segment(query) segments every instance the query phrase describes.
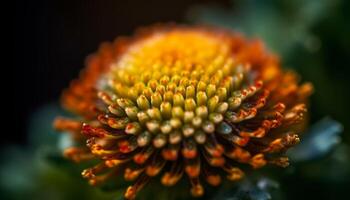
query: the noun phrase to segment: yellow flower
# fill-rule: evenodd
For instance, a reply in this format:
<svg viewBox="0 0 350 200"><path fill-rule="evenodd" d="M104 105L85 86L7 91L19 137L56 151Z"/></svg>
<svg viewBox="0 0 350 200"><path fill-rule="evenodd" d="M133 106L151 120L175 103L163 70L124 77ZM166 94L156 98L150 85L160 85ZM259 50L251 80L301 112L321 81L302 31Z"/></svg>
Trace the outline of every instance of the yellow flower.
<svg viewBox="0 0 350 200"><path fill-rule="evenodd" d="M88 58L86 68L79 79L74 81L64 93L62 100L65 107L81 116L81 120L58 118L55 122L56 129L69 131L79 144L88 144L66 149L65 155L75 161L95 159L100 160L99 164L83 171L82 175L93 185L122 174L125 179L135 181L125 192L126 199L133 199L145 184L153 177L159 175L164 186L173 186L184 176L188 176L191 184L191 195L200 197L204 193L202 181L217 187L223 180L223 174L228 180L237 181L245 175L238 165L245 164L257 169L269 163L284 167L288 166L288 158L282 154L289 148L299 142L298 135L305 125L306 101L312 90L311 84L298 85L297 76L292 72L286 72L281 69L277 58L265 51L261 41L250 41L235 33L219 29L203 27L179 26L156 26L142 30L133 37L117 39L113 44L103 44L98 52Z"/></svg>

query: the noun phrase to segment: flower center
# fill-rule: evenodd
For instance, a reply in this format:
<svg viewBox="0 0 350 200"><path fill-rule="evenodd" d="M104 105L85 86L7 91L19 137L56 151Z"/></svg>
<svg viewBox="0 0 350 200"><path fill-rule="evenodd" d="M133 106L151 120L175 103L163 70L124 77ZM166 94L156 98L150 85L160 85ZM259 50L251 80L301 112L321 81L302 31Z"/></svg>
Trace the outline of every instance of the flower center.
<svg viewBox="0 0 350 200"><path fill-rule="evenodd" d="M236 118L239 122L242 113L227 112L228 109L233 110L239 107L242 101L256 92L262 84L248 87L248 81L245 73L247 68L241 64L235 62L229 52L229 45L225 39L204 33L185 31L174 31L169 33L160 33L148 38L129 47L126 52L117 62L113 64L111 72L107 75L109 84L100 95L103 99L104 94L109 93L113 100L105 102L109 105L109 111L118 117L113 120L108 120L111 127L119 129L124 129L127 134L139 135L137 141L138 146L147 146L153 139L153 145L159 149L167 143L174 144L181 142L181 138L193 137L197 143L202 144L206 141L206 134L214 133L217 127L223 132L227 132L227 126L223 122L224 118ZM247 86L246 90L240 89Z"/></svg>

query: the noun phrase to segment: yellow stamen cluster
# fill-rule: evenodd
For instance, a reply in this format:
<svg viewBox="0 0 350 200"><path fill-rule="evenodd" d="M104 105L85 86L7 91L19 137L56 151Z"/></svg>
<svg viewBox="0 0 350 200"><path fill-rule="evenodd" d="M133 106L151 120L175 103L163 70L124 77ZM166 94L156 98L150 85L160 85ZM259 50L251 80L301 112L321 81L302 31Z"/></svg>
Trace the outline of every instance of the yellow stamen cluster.
<svg viewBox="0 0 350 200"><path fill-rule="evenodd" d="M241 95L239 89L241 88L245 70L243 65L235 62L229 55L229 47L222 41L199 32L183 32L175 31L165 35L156 35L130 47L127 53L112 65L112 69L109 75L109 91L100 92L99 96L109 105L108 110L120 118L116 120L109 120L108 123L111 127L120 129L124 128L127 134L139 135L137 141L139 146L145 146L153 140L153 144L157 149L169 143L174 144L180 143L182 137L188 138L192 136L197 143L205 143L206 134L215 132L215 125L223 121L226 111L230 108L231 110L239 107L243 99L253 95L259 88L252 86L247 91L247 95ZM238 120L242 120L242 115L232 115Z"/></svg>

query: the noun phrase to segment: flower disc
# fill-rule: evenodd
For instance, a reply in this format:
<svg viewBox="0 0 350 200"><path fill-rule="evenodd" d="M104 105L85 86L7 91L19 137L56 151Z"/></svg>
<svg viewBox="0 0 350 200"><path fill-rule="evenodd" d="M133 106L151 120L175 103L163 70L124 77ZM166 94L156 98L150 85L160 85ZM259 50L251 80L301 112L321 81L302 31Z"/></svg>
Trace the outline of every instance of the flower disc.
<svg viewBox="0 0 350 200"><path fill-rule="evenodd" d="M164 186L174 186L185 174L189 178L191 185L190 193L194 196L201 196L204 192L202 181L214 186L220 185L223 176L232 181L240 180L245 174L239 166L246 164L258 169L268 163L284 167L288 165L288 158L282 155L285 151L299 141L298 135L304 127L307 98L313 89L309 83L298 86L297 76L292 72L285 72L281 69L277 58L265 51L260 41L248 41L234 33L212 28L177 26L157 26L142 31L131 38L118 39L112 44L103 44L98 53L88 58L87 67L79 79L72 83L69 89L64 92L63 103L65 107L83 117L82 120L77 120L58 118L55 123L56 127L61 130L69 130L78 143L87 143L87 146L73 147L66 150L64 155L76 161L99 159L100 163L94 167L84 170L82 174L94 185L120 174L126 179L135 182L126 190L125 197L129 199L135 198L137 192L153 177L159 175Z"/></svg>

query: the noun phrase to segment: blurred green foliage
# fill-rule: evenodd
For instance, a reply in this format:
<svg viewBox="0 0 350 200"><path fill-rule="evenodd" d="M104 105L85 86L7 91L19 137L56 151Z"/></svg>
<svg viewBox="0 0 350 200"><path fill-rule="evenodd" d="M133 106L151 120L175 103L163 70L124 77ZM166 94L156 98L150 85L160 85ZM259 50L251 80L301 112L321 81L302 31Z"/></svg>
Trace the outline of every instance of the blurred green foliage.
<svg viewBox="0 0 350 200"><path fill-rule="evenodd" d="M55 104L51 104L42 107L39 111L33 114L29 123L30 125L28 130L29 142L27 146L12 146L7 148L2 151L0 156L1 160L0 169L0 199L20 200L27 199L39 200L37 199L59 200L82 199L87 200L91 199L108 200L115 200L122 195L123 189L111 191L102 191L88 185L86 180L82 179L80 174L82 169L87 165L77 165L62 157L62 148L65 144L65 137L53 130L52 125L53 119L58 115L67 115Z"/></svg>

